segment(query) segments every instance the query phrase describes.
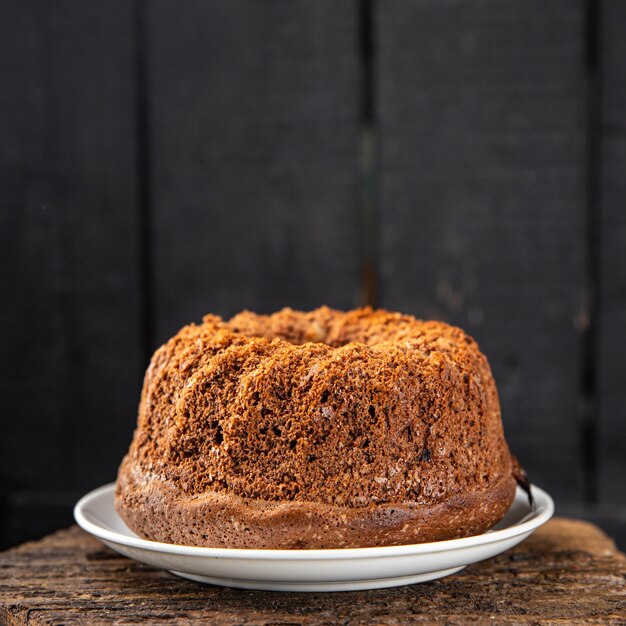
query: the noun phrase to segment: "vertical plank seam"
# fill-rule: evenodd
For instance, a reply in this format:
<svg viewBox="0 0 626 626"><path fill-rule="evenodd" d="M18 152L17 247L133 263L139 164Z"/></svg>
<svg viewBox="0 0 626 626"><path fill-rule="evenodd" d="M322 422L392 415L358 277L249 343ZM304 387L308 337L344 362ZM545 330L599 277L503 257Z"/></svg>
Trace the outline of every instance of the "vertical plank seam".
<svg viewBox="0 0 626 626"><path fill-rule="evenodd" d="M152 178L150 106L149 89L148 46L147 0L135 0L135 43L136 125L138 205L138 237L140 290L140 316L142 351L141 375L153 352L154 330L154 294L153 258L152 207Z"/></svg>
<svg viewBox="0 0 626 626"><path fill-rule="evenodd" d="M583 496L585 504L592 505L597 504L597 438L599 407L597 384L597 374L599 343L598 326L601 302L601 269L600 265L601 251L600 227L602 155L601 135L602 117L602 62L600 44L601 0L586 0L586 60L586 151L587 171L586 192L584 292L586 320L583 334L581 383L582 401L582 431L581 444L583 476Z"/></svg>
<svg viewBox="0 0 626 626"><path fill-rule="evenodd" d="M54 130L59 120L59 105L55 98L55 56L54 9L45 5L37 12L37 34L41 47L40 51L42 103L44 119L44 133L41 139L42 145L43 168L40 174L43 195L48 197L47 204L41 206L42 210L50 210L52 245L52 259L55 264L57 305L59 314L63 364L58 366L64 369L65 377L61 383L62 388L60 402L62 414L56 418L56 426L61 435L53 444L63 441L67 453L62 455L60 465L72 488L76 487L77 479L74 471L77 454L77 439L74 421L80 416L83 407L88 406L85 391L83 367L84 352L81 348L77 332L81 320L78 299L81 295L82 285L78 284L74 271L76 251L73 238L73 222L72 207L65 202L61 205L58 197L64 197L64 187L66 182L60 172L56 170L57 148ZM19 486L14 484L10 486L10 497L13 501L19 490ZM14 507L14 502L9 501L9 511ZM57 474L53 482L58 484L59 479Z"/></svg>
<svg viewBox="0 0 626 626"><path fill-rule="evenodd" d="M376 246L377 236L376 167L377 127L376 123L374 89L374 57L375 53L373 11L373 0L359 0L358 6L359 14L359 55L361 71L360 108L360 151L361 199L362 259L362 304L377 307L377 296L378 276Z"/></svg>

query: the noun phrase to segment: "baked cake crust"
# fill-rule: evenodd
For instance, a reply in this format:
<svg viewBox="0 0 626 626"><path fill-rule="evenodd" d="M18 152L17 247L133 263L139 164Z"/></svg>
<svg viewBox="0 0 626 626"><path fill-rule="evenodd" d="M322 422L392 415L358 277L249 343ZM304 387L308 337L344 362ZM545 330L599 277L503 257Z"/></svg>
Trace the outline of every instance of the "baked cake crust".
<svg viewBox="0 0 626 626"><path fill-rule="evenodd" d="M344 313L324 307L307 313L286 309L267 317L244 311L227 322L216 316L206 316L202 324L186 326L154 355L146 373L135 436L118 474L116 509L131 529L144 538L178 544L234 548L340 548L406 544L462 537L483 532L503 517L513 499L516 485L511 458L503 433L497 391L486 359L474 341L461 330L440 322L422 322L410 316L367 308Z"/></svg>

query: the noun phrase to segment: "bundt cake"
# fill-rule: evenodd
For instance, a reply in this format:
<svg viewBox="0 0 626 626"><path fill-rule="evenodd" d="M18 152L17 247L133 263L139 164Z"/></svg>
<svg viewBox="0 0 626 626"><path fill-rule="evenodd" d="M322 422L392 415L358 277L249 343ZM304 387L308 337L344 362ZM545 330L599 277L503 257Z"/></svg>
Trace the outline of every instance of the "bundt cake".
<svg viewBox="0 0 626 626"><path fill-rule="evenodd" d="M120 467L116 490L116 509L130 528L144 538L176 544L233 548L342 548L407 544L461 537L483 532L501 519L513 500L516 487L515 465L504 438L497 392L489 366L474 340L461 330L441 322L420 321L408 315L366 308L345 313L324 307L307 313L288 309L267 316L245 311L226 321L208 314L200 325L188 324L154 354L145 376L134 440Z"/></svg>

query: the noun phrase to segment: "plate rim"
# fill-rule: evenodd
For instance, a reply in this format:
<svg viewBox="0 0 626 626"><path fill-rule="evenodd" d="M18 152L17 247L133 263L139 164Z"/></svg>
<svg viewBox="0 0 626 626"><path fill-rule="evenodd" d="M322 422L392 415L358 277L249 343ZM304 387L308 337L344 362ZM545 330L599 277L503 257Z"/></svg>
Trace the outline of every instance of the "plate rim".
<svg viewBox="0 0 626 626"><path fill-rule="evenodd" d="M530 485L536 506L522 521L502 529L490 531L468 537L416 544L410 544L395 546L377 546L361 548L298 549L267 549L217 548L164 543L125 535L102 526L88 519L86 511L93 502L104 495L115 490L115 483L111 482L94 489L81 497L75 505L73 511L74 519L83 530L103 541L154 552L185 556L212 558L311 561L339 559L353 559L395 557L437 553L492 544L530 533L548 521L554 515L554 502L548 493L535 485Z"/></svg>

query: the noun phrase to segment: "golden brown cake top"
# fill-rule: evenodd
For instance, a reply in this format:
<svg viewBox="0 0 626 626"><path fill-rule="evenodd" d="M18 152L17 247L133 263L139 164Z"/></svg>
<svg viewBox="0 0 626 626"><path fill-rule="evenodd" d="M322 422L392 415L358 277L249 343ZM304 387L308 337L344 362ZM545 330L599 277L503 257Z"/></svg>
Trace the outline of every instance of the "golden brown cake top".
<svg viewBox="0 0 626 626"><path fill-rule="evenodd" d="M206 316L201 325L188 325L155 353L146 375L139 412L139 422L129 455L134 464L147 474L165 481L192 497L209 491L268 501L293 500L362 507L375 503L412 502L419 504L435 503L455 494L481 491L510 472L510 455L503 436L498 400L488 363L473 340L461 330L441 322L423 322L407 315L366 308L344 313L323 307L307 313L286 309L268 316L243 311L227 322L216 316Z"/></svg>

